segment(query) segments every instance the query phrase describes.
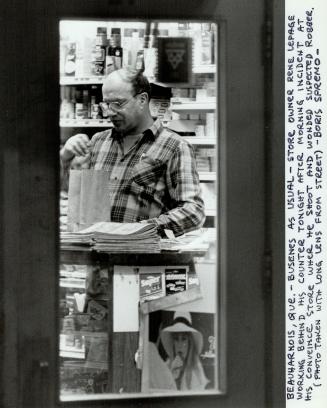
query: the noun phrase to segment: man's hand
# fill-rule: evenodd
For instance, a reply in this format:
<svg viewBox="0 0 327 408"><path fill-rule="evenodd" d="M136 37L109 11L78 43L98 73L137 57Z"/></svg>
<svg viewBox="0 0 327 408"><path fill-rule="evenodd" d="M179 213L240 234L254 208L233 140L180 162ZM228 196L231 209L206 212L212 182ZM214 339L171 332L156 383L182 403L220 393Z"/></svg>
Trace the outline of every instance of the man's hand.
<svg viewBox="0 0 327 408"><path fill-rule="evenodd" d="M64 162L67 161L71 160L73 157L78 156L85 156L89 154L90 153L90 149L91 143L87 135L85 134L77 134L69 138L61 150L60 154L61 158Z"/></svg>

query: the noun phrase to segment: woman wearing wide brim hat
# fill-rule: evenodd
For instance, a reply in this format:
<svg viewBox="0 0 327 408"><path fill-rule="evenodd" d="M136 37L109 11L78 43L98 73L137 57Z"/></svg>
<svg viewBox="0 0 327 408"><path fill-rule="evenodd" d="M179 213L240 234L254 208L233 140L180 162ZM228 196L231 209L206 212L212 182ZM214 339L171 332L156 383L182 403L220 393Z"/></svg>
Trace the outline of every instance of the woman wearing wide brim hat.
<svg viewBox="0 0 327 408"><path fill-rule="evenodd" d="M173 324L165 328L161 331L160 338L163 346L168 356L166 363L171 371L176 383L177 389L184 390L199 390L204 389L209 382L205 375L199 356L202 351L203 345L203 337L201 333L192 326L192 320L189 312L175 312Z"/></svg>

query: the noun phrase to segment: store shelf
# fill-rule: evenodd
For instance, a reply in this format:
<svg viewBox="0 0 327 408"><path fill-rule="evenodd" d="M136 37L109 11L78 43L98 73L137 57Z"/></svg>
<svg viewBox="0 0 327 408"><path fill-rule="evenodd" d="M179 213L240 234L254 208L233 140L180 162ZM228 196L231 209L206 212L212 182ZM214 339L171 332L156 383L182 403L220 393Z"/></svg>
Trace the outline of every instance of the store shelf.
<svg viewBox="0 0 327 408"><path fill-rule="evenodd" d="M85 350L78 350L71 348L66 348L64 349L60 349L60 357L65 358L84 359L85 359Z"/></svg>
<svg viewBox="0 0 327 408"><path fill-rule="evenodd" d="M199 145L208 145L213 146L211 145L216 145L216 140L215 138L203 137L183 137L185 140L192 144Z"/></svg>
<svg viewBox="0 0 327 408"><path fill-rule="evenodd" d="M64 128L65 127L105 127L103 128L113 127L113 125L111 121L107 119L60 119L60 127Z"/></svg>
<svg viewBox="0 0 327 408"><path fill-rule="evenodd" d="M59 334L62 335L68 335L81 336L92 337L101 338L105 338L109 335L108 334L107 332L99 332L80 330L75 330L71 331L63 331Z"/></svg>
<svg viewBox="0 0 327 408"><path fill-rule="evenodd" d="M69 288L74 288L85 289L85 279L83 282L79 281L73 282L66 282L65 280L61 279L60 282L60 287Z"/></svg>
<svg viewBox="0 0 327 408"><path fill-rule="evenodd" d="M61 333L60 336L60 345L59 349L60 353L60 357L71 358L80 359L84 359L85 357L85 346L83 345L82 344L80 348L78 348L74 346L67 346L65 343L68 337L74 337L74 333L65 334Z"/></svg>
<svg viewBox="0 0 327 408"><path fill-rule="evenodd" d="M216 65L212 64L208 65L197 65L193 66L193 73L200 74L212 73L216 73Z"/></svg>
<svg viewBox="0 0 327 408"><path fill-rule="evenodd" d="M215 216L217 215L217 211L213 209L206 209L205 211L205 215L208 216Z"/></svg>
<svg viewBox="0 0 327 408"><path fill-rule="evenodd" d="M68 77L62 76L60 79L60 85L94 85L101 84L101 86L103 82L105 77L104 76L100 76L80 77Z"/></svg>
<svg viewBox="0 0 327 408"><path fill-rule="evenodd" d="M193 101L189 102L180 102L182 103L175 102L171 104L171 110L178 113L184 112L184 113L197 111L208 112L215 111L216 107L216 103L214 102L200 102Z"/></svg>
<svg viewBox="0 0 327 408"><path fill-rule="evenodd" d="M214 172L199 172L199 175L200 181L215 181L216 179L216 173Z"/></svg>

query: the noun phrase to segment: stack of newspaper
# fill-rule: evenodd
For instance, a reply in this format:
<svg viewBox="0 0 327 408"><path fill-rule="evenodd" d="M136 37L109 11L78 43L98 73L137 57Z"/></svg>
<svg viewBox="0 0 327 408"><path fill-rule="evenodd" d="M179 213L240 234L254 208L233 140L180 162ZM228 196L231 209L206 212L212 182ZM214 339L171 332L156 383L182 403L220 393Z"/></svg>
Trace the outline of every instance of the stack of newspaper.
<svg viewBox="0 0 327 408"><path fill-rule="evenodd" d="M118 253L122 252L143 253L156 253L160 252L160 239L155 226L149 223L127 223L105 222L99 222L87 228L78 232L61 232L61 245L62 249L93 249L100 252L109 252Z"/></svg>
<svg viewBox="0 0 327 408"><path fill-rule="evenodd" d="M189 232L185 234L178 237L172 238L163 238L161 241L161 250L166 251L188 251L205 252L209 250L210 246L215 243L217 239L216 234L216 228L202 228L197 230Z"/></svg>

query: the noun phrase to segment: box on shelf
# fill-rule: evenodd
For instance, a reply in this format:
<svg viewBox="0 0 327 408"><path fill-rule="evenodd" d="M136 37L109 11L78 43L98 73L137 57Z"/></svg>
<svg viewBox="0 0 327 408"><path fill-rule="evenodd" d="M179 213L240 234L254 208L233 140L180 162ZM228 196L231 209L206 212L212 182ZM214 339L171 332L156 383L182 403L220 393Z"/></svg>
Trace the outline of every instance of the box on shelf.
<svg viewBox="0 0 327 408"><path fill-rule="evenodd" d="M209 183L201 182L200 185L201 187L202 197L205 203L205 209L209 211L213 211L216 210L217 206L217 198L215 186L213 183Z"/></svg>

